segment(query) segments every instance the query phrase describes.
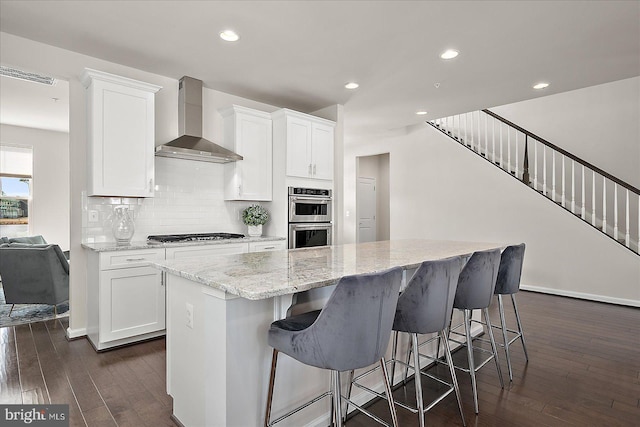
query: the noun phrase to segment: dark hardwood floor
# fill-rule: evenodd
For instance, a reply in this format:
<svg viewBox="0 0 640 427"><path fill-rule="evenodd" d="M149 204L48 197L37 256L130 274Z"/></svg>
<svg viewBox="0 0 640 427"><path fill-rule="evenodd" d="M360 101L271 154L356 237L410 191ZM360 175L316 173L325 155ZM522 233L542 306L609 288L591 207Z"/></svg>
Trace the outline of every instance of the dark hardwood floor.
<svg viewBox="0 0 640 427"><path fill-rule="evenodd" d="M478 374L480 414L475 417L469 377L462 373L458 374L468 426L640 426L640 309L526 292L519 292L518 300L530 357L527 364L518 341L511 347L515 381L509 385L506 364L503 357L502 367L506 385L504 390L500 388L494 366L488 363ZM97 354L86 339L67 341L64 334L67 319L0 328L0 403L69 403L71 426L174 426L170 419L172 400L165 392L165 341L161 339ZM426 424L430 426L461 425L454 396L449 396L426 415ZM398 408L400 426L418 426L417 416ZM347 427L378 425L361 414L348 420ZM390 419L385 402L376 402L370 409L385 419ZM395 390L397 397L413 400L413 382L404 389ZM498 321L496 308L492 306L493 323ZM513 311L507 308L508 320L514 322ZM430 392L429 384L425 384L425 394Z"/></svg>

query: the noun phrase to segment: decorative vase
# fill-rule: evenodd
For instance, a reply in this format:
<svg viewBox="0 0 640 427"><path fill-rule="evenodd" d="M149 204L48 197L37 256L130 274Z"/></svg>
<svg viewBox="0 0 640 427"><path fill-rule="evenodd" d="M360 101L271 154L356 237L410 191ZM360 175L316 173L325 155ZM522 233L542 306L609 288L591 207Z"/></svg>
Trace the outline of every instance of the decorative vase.
<svg viewBox="0 0 640 427"><path fill-rule="evenodd" d="M134 234L135 228L134 223L129 213L129 208L126 206L118 206L114 208L114 217L112 225L112 231L117 244L120 245L125 245L130 242Z"/></svg>
<svg viewBox="0 0 640 427"><path fill-rule="evenodd" d="M260 237L262 234L262 225L255 225L257 226L248 225L248 235L251 237Z"/></svg>

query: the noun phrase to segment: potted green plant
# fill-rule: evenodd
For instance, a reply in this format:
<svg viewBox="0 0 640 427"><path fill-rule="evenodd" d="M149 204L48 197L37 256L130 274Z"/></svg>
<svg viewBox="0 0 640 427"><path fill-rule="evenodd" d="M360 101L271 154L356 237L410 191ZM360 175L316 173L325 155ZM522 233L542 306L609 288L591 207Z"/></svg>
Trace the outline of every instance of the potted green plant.
<svg viewBox="0 0 640 427"><path fill-rule="evenodd" d="M249 236L253 237L257 237L262 235L262 226L268 221L269 217L268 211L262 206L257 204L253 204L248 207L243 211L242 216L243 221L248 227L248 232Z"/></svg>

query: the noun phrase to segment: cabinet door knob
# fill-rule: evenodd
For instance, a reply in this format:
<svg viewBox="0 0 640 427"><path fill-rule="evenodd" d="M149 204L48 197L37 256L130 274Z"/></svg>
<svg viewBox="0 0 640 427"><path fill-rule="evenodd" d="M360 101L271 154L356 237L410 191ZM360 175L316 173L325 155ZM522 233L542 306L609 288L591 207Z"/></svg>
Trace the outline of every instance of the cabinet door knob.
<svg viewBox="0 0 640 427"><path fill-rule="evenodd" d="M313 175L316 175L316 164L314 164L313 167Z"/></svg>
<svg viewBox="0 0 640 427"><path fill-rule="evenodd" d="M309 164L308 169L308 175L312 175L312 164Z"/></svg>
<svg viewBox="0 0 640 427"><path fill-rule="evenodd" d="M152 193L153 191L153 179L150 179L149 182L149 193Z"/></svg>

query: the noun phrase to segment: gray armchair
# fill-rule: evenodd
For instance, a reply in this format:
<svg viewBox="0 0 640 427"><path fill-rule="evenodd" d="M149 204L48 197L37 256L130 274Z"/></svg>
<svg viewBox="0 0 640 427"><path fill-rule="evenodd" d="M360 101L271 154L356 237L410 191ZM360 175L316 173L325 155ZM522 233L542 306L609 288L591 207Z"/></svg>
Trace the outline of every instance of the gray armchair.
<svg viewBox="0 0 640 427"><path fill-rule="evenodd" d="M17 243L0 244L0 271L6 302L10 304L42 304L57 305L69 299L69 263L58 245Z"/></svg>

